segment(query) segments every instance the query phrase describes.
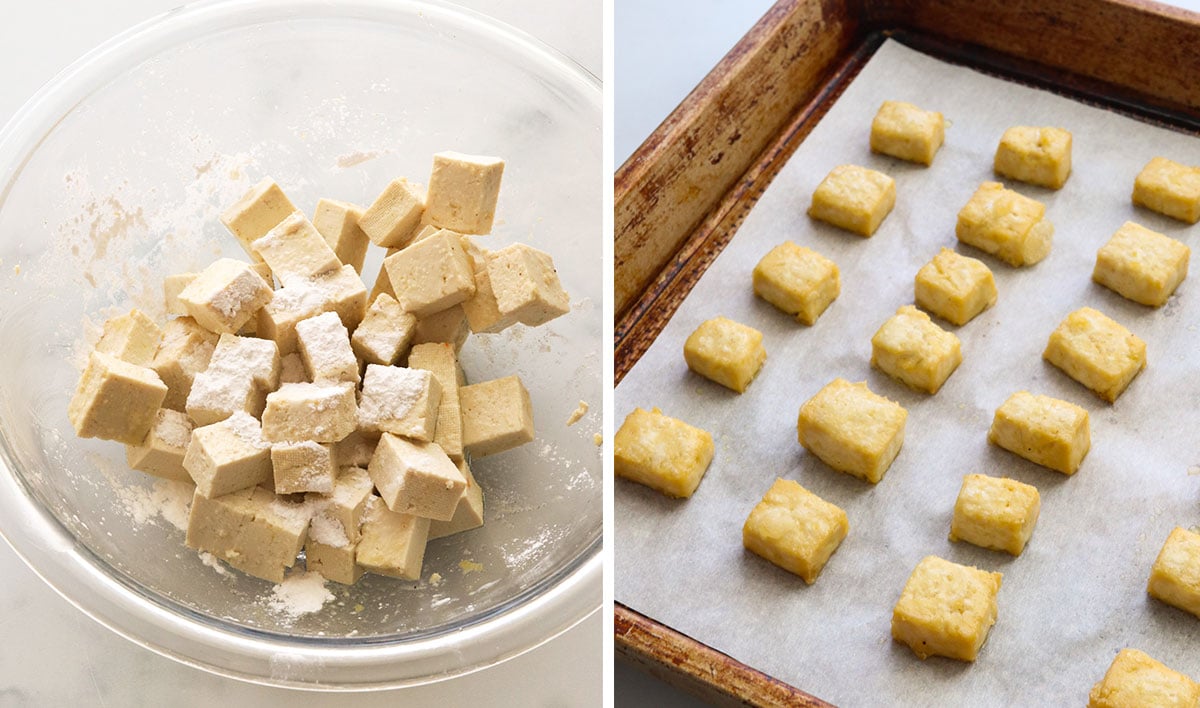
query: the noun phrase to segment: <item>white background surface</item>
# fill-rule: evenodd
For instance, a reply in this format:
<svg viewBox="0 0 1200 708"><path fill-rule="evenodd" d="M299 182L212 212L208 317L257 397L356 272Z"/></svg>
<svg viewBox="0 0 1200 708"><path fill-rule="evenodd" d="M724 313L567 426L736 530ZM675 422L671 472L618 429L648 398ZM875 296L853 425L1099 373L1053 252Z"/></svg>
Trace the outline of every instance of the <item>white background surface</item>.
<svg viewBox="0 0 1200 708"><path fill-rule="evenodd" d="M312 694L254 686L218 677L178 664L124 640L86 617L44 585L4 543L0 542L0 683L0 708L23 706L283 706L302 700L306 706L393 706L397 705L592 706L600 704L603 633L611 627L606 613L599 613L549 644L499 666L448 682L396 692L349 695ZM54 0L18 3L14 0L0 1L0 124L8 119L38 88L71 62L115 34L180 4L179 0L105 0L97 2ZM598 76L602 68L601 1L459 0L461 4L510 23L570 55Z"/></svg>

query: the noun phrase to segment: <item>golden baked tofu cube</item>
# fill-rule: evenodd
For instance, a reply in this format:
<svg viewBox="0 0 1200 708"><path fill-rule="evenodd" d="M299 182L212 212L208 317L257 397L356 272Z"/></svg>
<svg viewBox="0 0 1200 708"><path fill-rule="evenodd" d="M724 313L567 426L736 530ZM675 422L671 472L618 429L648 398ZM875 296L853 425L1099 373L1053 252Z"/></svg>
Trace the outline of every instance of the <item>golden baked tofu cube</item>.
<svg viewBox="0 0 1200 708"><path fill-rule="evenodd" d="M132 364L102 352L92 352L68 408L68 415L77 435L82 438L97 438L116 441L131 445L140 445L153 425L158 411L166 397L168 389L152 369Z"/></svg>
<svg viewBox="0 0 1200 708"><path fill-rule="evenodd" d="M751 512L743 527L743 543L745 548L778 566L801 577L808 584L813 584L828 560L849 532L847 514L839 507L822 499L791 480L778 479Z"/></svg>
<svg viewBox="0 0 1200 708"><path fill-rule="evenodd" d="M963 661L974 661L997 617L997 596L1002 580L1002 574L954 563L935 556L928 556L918 564L909 578L894 609L892 621L892 637L909 646L921 660L935 655Z"/></svg>
<svg viewBox="0 0 1200 708"><path fill-rule="evenodd" d="M702 323L685 341L684 352L685 361L691 370L721 385L740 393L744 392L759 371L767 356L763 343L763 336L760 331L724 317L719 316Z"/></svg>
<svg viewBox="0 0 1200 708"><path fill-rule="evenodd" d="M798 440L805 448L831 467L873 483L880 481L897 455L903 443L907 411L897 403L870 391L865 382L851 383L841 378L836 378L800 407L797 425Z"/></svg>
<svg viewBox="0 0 1200 708"><path fill-rule="evenodd" d="M1123 326L1096 310L1084 307L1068 315L1050 336L1043 358L1111 403L1121 394L1133 379L1146 366L1146 343Z"/></svg>
<svg viewBox="0 0 1200 708"><path fill-rule="evenodd" d="M1182 221L1193 224L1200 220L1200 168L1187 166L1161 157L1154 157L1136 177L1132 197L1133 203Z"/></svg>
<svg viewBox="0 0 1200 708"><path fill-rule="evenodd" d="M958 214L955 233L960 241L993 255L1012 266L1032 265L1040 261L1051 251L1054 227L1045 217L1045 207L1042 203L1005 188L1000 183L984 182Z"/></svg>
<svg viewBox="0 0 1200 708"><path fill-rule="evenodd" d="M465 234L486 234L491 232L505 164L501 158L465 154L452 151L435 153L428 193L426 217L431 224Z"/></svg>
<svg viewBox="0 0 1200 708"><path fill-rule="evenodd" d="M1126 648L1119 652L1102 679L1090 690L1088 708L1193 708L1200 705L1200 685L1181 673L1173 670L1139 650Z"/></svg>
<svg viewBox="0 0 1200 708"><path fill-rule="evenodd" d="M962 361L961 344L957 336L938 327L925 313L909 304L898 309L896 314L887 320L872 337L872 350L871 365L911 388L932 394L936 393Z"/></svg>
<svg viewBox="0 0 1200 708"><path fill-rule="evenodd" d="M809 216L866 237L871 237L894 206L896 195L894 179L882 173L855 165L841 165L833 169L818 186L813 195L811 205L808 211Z"/></svg>
<svg viewBox="0 0 1200 708"><path fill-rule="evenodd" d="M614 439L614 467L616 475L647 486L671 497L687 498L692 495L706 472L714 453L714 444L711 434L677 419L666 416L657 407L649 411L637 408L626 417Z"/></svg>
<svg viewBox="0 0 1200 708"><path fill-rule="evenodd" d="M1020 390L1012 395L996 411L988 436L989 441L1032 462L1069 475L1077 470L1090 447L1089 415L1085 409L1065 401Z"/></svg>
<svg viewBox="0 0 1200 708"><path fill-rule="evenodd" d="M916 305L957 326L963 325L996 302L998 294L993 274L982 261L964 256L944 247L939 254L921 268L916 275L914 292Z"/></svg>
<svg viewBox="0 0 1200 708"><path fill-rule="evenodd" d="M944 142L945 121L942 113L923 110L911 103L896 101L884 101L872 122L869 147L874 152L926 165L931 164L937 151Z"/></svg>
<svg viewBox="0 0 1200 708"><path fill-rule="evenodd" d="M794 315L798 321L811 326L840 293L840 276L837 264L816 252L789 241L776 246L761 259L753 270L753 287L756 294L787 314Z"/></svg>
<svg viewBox="0 0 1200 708"><path fill-rule="evenodd" d="M1181 242L1131 222L1126 222L1098 252L1093 275L1094 281L1135 302L1154 307L1162 306L1187 276L1190 248Z"/></svg>
<svg viewBox="0 0 1200 708"><path fill-rule="evenodd" d="M1148 591L1150 595L1168 604L1200 617L1200 533L1177 527L1170 533L1153 566L1148 585Z"/></svg>
<svg viewBox="0 0 1200 708"><path fill-rule="evenodd" d="M1007 552L1014 556L1020 555L1032 534L1040 512L1040 496L1036 487L1006 478L998 478L977 474L965 475L954 509L949 539L953 541L964 541L983 548Z"/></svg>
<svg viewBox="0 0 1200 708"><path fill-rule="evenodd" d="M364 213L364 209L351 203L322 198L318 203L312 221L313 225L326 241L342 264L352 266L356 272L361 273L363 264L370 240L357 223Z"/></svg>
<svg viewBox="0 0 1200 708"><path fill-rule="evenodd" d="M994 158L994 171L998 175L1035 185L1057 190L1064 185L1071 171L1072 134L1063 128L1018 126L1007 129L1002 136Z"/></svg>

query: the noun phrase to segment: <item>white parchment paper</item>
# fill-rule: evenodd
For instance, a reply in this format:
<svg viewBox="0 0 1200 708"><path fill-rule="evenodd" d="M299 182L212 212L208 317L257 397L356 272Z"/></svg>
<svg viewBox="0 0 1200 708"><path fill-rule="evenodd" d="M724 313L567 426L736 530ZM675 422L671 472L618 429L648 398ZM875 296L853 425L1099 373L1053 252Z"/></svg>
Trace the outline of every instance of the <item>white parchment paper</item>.
<svg viewBox="0 0 1200 708"><path fill-rule="evenodd" d="M714 433L716 456L694 497L677 501L623 480L616 481L616 600L752 666L841 706L1079 706L1121 647L1133 646L1200 679L1200 620L1149 598L1144 590L1153 560L1172 527L1200 525L1200 274L1184 282L1167 305L1157 310L1134 304L1090 281L1096 250L1128 219L1196 246L1196 229L1130 205L1135 174L1155 154L1200 165L1200 140L936 60L890 41L882 47L786 165L666 328L616 390L617 424L635 407L655 407ZM964 362L935 397L910 391L869 366L871 335L899 307L912 302L914 273L945 245L982 260L994 270L1000 294L998 304L955 332L962 339ZM955 216L981 182L992 179L993 152L1004 129L1013 125L1057 125L1073 131L1074 172L1057 193L1017 183L1007 185L1044 202L1056 230L1051 255L1037 266L1015 269L955 241ZM923 662L890 638L890 614L906 579L921 558L930 554L1004 573L998 620L974 665L935 657ZM868 383L872 390L900 402L909 411L904 448L876 487L830 469L799 446L795 426L799 406L836 376ZM740 526L776 476L791 479L848 511L851 532L813 587L742 549ZM1086 304L1108 314L1148 342L1148 367L1112 406L1040 359L1048 336L1066 314ZM1024 389L1063 398L1090 410L1093 444L1079 472L1071 478L1034 465L985 442L993 411L1013 392ZM947 541L952 508L964 473L1010 476L1039 487L1042 513L1032 540L1020 558ZM783 240L793 240L833 259L842 271L842 293L813 327L805 327L752 295L751 271L760 257ZM869 240L808 219L811 192L832 167L851 162L886 172L897 180L897 208ZM769 359L746 393L738 395L687 371L682 344L696 325L718 313L763 330ZM944 113L949 123L945 144L929 169L869 153L871 117L885 99L904 100Z"/></svg>

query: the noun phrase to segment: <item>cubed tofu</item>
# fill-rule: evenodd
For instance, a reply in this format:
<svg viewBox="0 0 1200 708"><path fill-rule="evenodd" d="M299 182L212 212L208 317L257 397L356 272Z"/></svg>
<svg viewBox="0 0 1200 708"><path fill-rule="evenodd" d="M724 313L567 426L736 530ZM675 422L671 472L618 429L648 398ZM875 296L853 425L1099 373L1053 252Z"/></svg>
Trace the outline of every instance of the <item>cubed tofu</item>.
<svg viewBox="0 0 1200 708"><path fill-rule="evenodd" d="M458 503L453 517L448 521L431 521L428 538L432 540L460 533L481 527L484 523L483 492L474 478L466 461L461 459L456 464L466 481L466 487Z"/></svg>
<svg viewBox="0 0 1200 708"><path fill-rule="evenodd" d="M982 261L964 256L943 247L938 255L920 269L915 277L914 298L917 305L945 321L958 326L965 324L997 301L998 293L993 274Z"/></svg>
<svg viewBox="0 0 1200 708"><path fill-rule="evenodd" d="M193 318L184 316L169 320L164 327L162 341L149 365L168 388L168 393L161 406L178 411L184 411L195 377L208 368L214 349L218 340L218 336L199 325Z"/></svg>
<svg viewBox="0 0 1200 708"><path fill-rule="evenodd" d="M1088 708L1194 708L1200 705L1200 684L1193 681L1185 674L1175 671L1139 650L1127 648L1119 652L1102 679L1090 690Z"/></svg>
<svg viewBox="0 0 1200 708"><path fill-rule="evenodd" d="M267 391L277 387L280 371L280 359L277 347L273 341L250 337L222 334L213 351L207 371L219 370L231 372L236 371L249 378L257 385Z"/></svg>
<svg viewBox="0 0 1200 708"><path fill-rule="evenodd" d="M902 307L880 327L871 340L872 348L871 365L911 388L932 394L936 393L962 361L961 343L957 336L940 328L923 312L909 305Z"/></svg>
<svg viewBox="0 0 1200 708"><path fill-rule="evenodd" d="M496 294L492 287L488 269L491 253L480 247L470 238L463 236L462 243L474 270L476 290L473 296L461 304L469 326L472 332L497 333L517 323L518 310L511 311L507 314L501 312Z"/></svg>
<svg viewBox="0 0 1200 708"><path fill-rule="evenodd" d="M441 395L441 386L429 371L409 368L368 364L365 372L358 411L358 427L365 432L391 433L423 441L430 441L434 438Z"/></svg>
<svg viewBox="0 0 1200 708"><path fill-rule="evenodd" d="M102 335L96 345L95 350L139 366L148 366L157 351L163 332L154 321L136 308L125 314L111 318L104 323Z"/></svg>
<svg viewBox="0 0 1200 708"><path fill-rule="evenodd" d="M332 493L338 470L337 463L332 445L303 440L299 441L276 443L271 446L270 455L273 472L274 490L277 494L289 494L307 492Z"/></svg>
<svg viewBox="0 0 1200 708"><path fill-rule="evenodd" d="M1160 157L1154 157L1136 177L1132 195L1133 203L1187 223L1193 224L1200 220L1200 167L1192 167Z"/></svg>
<svg viewBox="0 0 1200 708"><path fill-rule="evenodd" d="M324 293L310 281L299 281L276 291L274 298L257 313L257 336L274 341L282 357L297 352L298 344L296 333L296 323L317 315L324 311L327 305Z"/></svg>
<svg viewBox="0 0 1200 708"><path fill-rule="evenodd" d="M432 225L466 234L488 234L492 228L505 163L500 158L465 154L446 150L434 155L426 209L426 218Z"/></svg>
<svg viewBox="0 0 1200 708"><path fill-rule="evenodd" d="M380 496L391 511L442 521L451 521L466 487L466 480L458 468L436 443L412 441L385 433L381 438L367 470Z"/></svg>
<svg viewBox="0 0 1200 708"><path fill-rule="evenodd" d="M191 272L169 275L164 278L163 284L165 312L169 315L187 315L187 308L179 299L180 293L200 274Z"/></svg>
<svg viewBox="0 0 1200 708"><path fill-rule="evenodd" d="M714 453L714 443L711 434L677 419L666 416L657 408L647 411L638 407L627 416L616 434L613 442L615 475L642 484L671 497L688 498L694 493L710 464Z"/></svg>
<svg viewBox="0 0 1200 708"><path fill-rule="evenodd" d="M894 180L885 174L855 165L841 165L833 169L818 186L813 195L811 205L808 211L809 216L865 237L872 236L895 205L896 193Z"/></svg>
<svg viewBox="0 0 1200 708"><path fill-rule="evenodd" d="M788 241L773 248L758 263L753 271L753 287L755 294L804 324L811 326L840 293L840 275L837 264L812 250Z"/></svg>
<svg viewBox="0 0 1200 708"><path fill-rule="evenodd" d="M349 333L335 312L326 312L295 324L299 350L311 382L349 382L357 384L359 380L359 366L351 346Z"/></svg>
<svg viewBox="0 0 1200 708"><path fill-rule="evenodd" d="M275 276L285 287L299 280L311 279L319 275L342 268L342 264L324 238L300 210L291 214L260 238L253 242L252 247L271 268Z"/></svg>
<svg viewBox="0 0 1200 708"><path fill-rule="evenodd" d="M1200 617L1200 533L1177 527L1170 533L1153 566L1148 585L1148 591L1150 595L1168 604Z"/></svg>
<svg viewBox="0 0 1200 708"><path fill-rule="evenodd" d="M524 244L515 243L488 254L486 259L489 284L494 295L498 311L503 318L512 318L528 326L539 326L569 312L570 308L569 296L562 286L550 255Z"/></svg>
<svg viewBox="0 0 1200 708"><path fill-rule="evenodd" d="M397 300L405 310L421 318L449 308L470 298L475 292L474 274L470 262L463 249L458 234L447 230L424 239L386 258L384 263Z"/></svg>
<svg viewBox="0 0 1200 708"><path fill-rule="evenodd" d="M343 439L357 429L357 405L354 384L344 383L304 383L284 384L267 396L265 409L262 415L263 436L269 441L274 442L301 440L333 443Z"/></svg>
<svg viewBox="0 0 1200 708"><path fill-rule="evenodd" d="M380 293L368 308L365 316L350 338L353 352L366 363L384 365L396 364L408 351L416 332L417 318L404 310L393 297L385 293Z"/></svg>
<svg viewBox="0 0 1200 708"><path fill-rule="evenodd" d="M470 333L469 325L461 305L456 305L443 311L418 319L415 327L412 344L416 345L428 343L449 343L457 352L461 349Z"/></svg>
<svg viewBox="0 0 1200 708"><path fill-rule="evenodd" d="M379 246L389 248L401 248L408 245L419 225L425 210L425 195L421 187L404 179L393 180L367 209L359 219L358 224L372 242Z"/></svg>
<svg viewBox="0 0 1200 708"><path fill-rule="evenodd" d="M1019 391L1008 398L996 411L988 436L989 441L1032 462L1069 475L1076 473L1090 446L1089 412L1079 406L1048 396Z"/></svg>
<svg viewBox="0 0 1200 708"><path fill-rule="evenodd" d="M763 343L763 336L760 331L721 316L703 322L689 335L684 346L684 359L691 370L712 381L739 393L744 392L761 368L767 356Z"/></svg>
<svg viewBox="0 0 1200 708"><path fill-rule="evenodd" d="M145 438L139 445L126 445L126 457L129 467L161 478L191 483L192 479L182 464L190 441L193 425L184 413L166 408L162 408L157 411L154 422Z"/></svg>
<svg viewBox="0 0 1200 708"><path fill-rule="evenodd" d="M207 425L223 420L239 410L257 417L262 412L267 392L278 384L280 367L278 352L275 343L269 340L223 334L214 349L207 368L194 377L186 405L187 414L199 425Z"/></svg>
<svg viewBox="0 0 1200 708"><path fill-rule="evenodd" d="M438 383L441 392L433 441L439 445L454 462L458 463L463 460L462 410L459 390L462 373L454 348L446 343L423 343L414 346L409 354L408 367L428 371Z"/></svg>
<svg viewBox="0 0 1200 708"><path fill-rule="evenodd" d="M534 426L532 406L529 393L517 375L460 387L459 392L463 423L462 441L464 450L474 458L478 458L506 451L532 441L534 437Z"/></svg>
<svg viewBox="0 0 1200 708"><path fill-rule="evenodd" d="M965 476L955 504L949 536L950 541L964 541L983 548L1007 552L1014 556L1020 555L1032 534L1040 512L1040 495L1035 487L1011 479L991 477L979 474L970 474Z"/></svg>
<svg viewBox="0 0 1200 708"><path fill-rule="evenodd" d="M884 101L872 122L870 138L870 148L874 152L925 165L931 165L936 153L944 141L945 122L942 113L923 110L913 104L899 101Z"/></svg>
<svg viewBox="0 0 1200 708"><path fill-rule="evenodd" d="M217 497L263 484L270 484L273 477L270 444L263 439L259 422L245 413L239 412L222 421L209 425L196 427L193 431L182 463L196 486L197 494L210 498Z"/></svg>
<svg viewBox="0 0 1200 708"><path fill-rule="evenodd" d="M800 407L797 425L798 441L810 452L834 469L858 477L874 484L880 481L898 454L903 443L907 411L897 403L870 391L865 382L853 383L837 377Z"/></svg>
<svg viewBox="0 0 1200 708"><path fill-rule="evenodd" d="M222 257L204 269L179 295L179 299L191 317L202 326L216 333L236 333L265 305L270 302L274 294L271 286L247 263Z"/></svg>
<svg viewBox="0 0 1200 708"><path fill-rule="evenodd" d="M102 352L92 352L68 408L68 416L77 435L83 438L97 438L135 445L142 443L151 428L168 391L167 387L152 369L132 364Z"/></svg>
<svg viewBox="0 0 1200 708"><path fill-rule="evenodd" d="M1002 580L1002 574L954 563L935 556L928 556L918 564L909 578L894 609L892 623L892 638L908 645L921 660L934 655L964 661L974 661L997 617L997 596Z"/></svg>
<svg viewBox="0 0 1200 708"><path fill-rule="evenodd" d="M820 498L793 480L776 479L773 485L751 512L743 527L743 543L745 548L778 566L801 577L808 585L814 583L828 560L846 536L849 528L847 515L842 509Z"/></svg>
<svg viewBox="0 0 1200 708"><path fill-rule="evenodd" d="M323 310L336 312L347 329L351 332L355 330L364 317L367 306L367 291L363 282L352 266L347 265L316 277L309 282L320 294L323 303Z"/></svg>
<svg viewBox="0 0 1200 708"><path fill-rule="evenodd" d="M345 438L334 445L337 458L340 465L352 467L361 467L365 469L374 453L380 434L357 429Z"/></svg>
<svg viewBox="0 0 1200 708"><path fill-rule="evenodd" d="M361 530L362 534L356 550L356 563L367 572L410 580L419 580L431 519L391 511L376 495L369 499Z"/></svg>
<svg viewBox="0 0 1200 708"><path fill-rule="evenodd" d="M1054 227L1045 217L1045 207L1042 203L1005 188L1000 183L984 182L958 214L955 233L960 241L988 253L1013 266L1032 265L1044 259L1051 250Z"/></svg>
<svg viewBox="0 0 1200 708"><path fill-rule="evenodd" d="M360 537L360 530L368 498L372 495L374 484L365 467L344 467L334 482L332 492L326 494L310 493L306 495L306 501L313 510L314 525L321 525L323 533L318 533L318 541L323 539L326 544L335 545L340 536L350 543L356 543Z"/></svg>
<svg viewBox="0 0 1200 708"><path fill-rule="evenodd" d="M262 260L252 247L252 243L263 236L287 217L297 210L277 184L269 177L261 180L221 215L221 221L237 239L247 253L257 260Z"/></svg>
<svg viewBox="0 0 1200 708"><path fill-rule="evenodd" d="M1092 277L1094 281L1135 302L1148 306L1159 307L1164 305L1187 275L1191 249L1181 242L1131 222L1125 222L1098 252Z"/></svg>
<svg viewBox="0 0 1200 708"><path fill-rule="evenodd" d="M356 562L357 542L352 543L346 542L341 545L329 544L318 540L326 528L315 516L311 523L304 546L305 552L305 571L318 573L327 580L347 585L354 585L365 572Z"/></svg>
<svg viewBox="0 0 1200 708"><path fill-rule="evenodd" d="M293 352L280 358L280 374L279 381L281 384L286 383L308 383L310 380L303 361L298 352Z"/></svg>
<svg viewBox="0 0 1200 708"><path fill-rule="evenodd" d="M1123 326L1096 310L1084 307L1068 315L1050 336L1043 358L1112 404L1146 365L1146 343Z"/></svg>
<svg viewBox="0 0 1200 708"><path fill-rule="evenodd" d="M206 497L197 491L190 509L186 541L188 547L210 554L247 574L275 583L283 582L287 570L293 566L306 538L311 516L305 505L282 500L270 491L261 487L252 487L218 497Z"/></svg>
<svg viewBox="0 0 1200 708"><path fill-rule="evenodd" d="M1056 190L1064 185L1071 171L1072 134L1064 128L1015 126L1008 129L1003 133L994 158L994 171L998 175L1035 185Z"/></svg>
<svg viewBox="0 0 1200 708"><path fill-rule="evenodd" d="M342 264L352 266L357 273L361 272L370 241L358 224L365 210L351 203L322 198L318 203L312 221L313 225L325 240Z"/></svg>

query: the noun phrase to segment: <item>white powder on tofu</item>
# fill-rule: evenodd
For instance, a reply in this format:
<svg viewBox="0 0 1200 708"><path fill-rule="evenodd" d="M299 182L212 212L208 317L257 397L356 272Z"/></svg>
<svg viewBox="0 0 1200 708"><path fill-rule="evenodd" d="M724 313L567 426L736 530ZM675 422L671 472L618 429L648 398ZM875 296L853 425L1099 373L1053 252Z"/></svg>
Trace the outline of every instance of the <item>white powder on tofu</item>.
<svg viewBox="0 0 1200 708"><path fill-rule="evenodd" d="M177 412L166 409L160 409L157 414L154 433L160 441L166 445L176 449L186 449L190 441L192 429L186 416Z"/></svg>
<svg viewBox="0 0 1200 708"><path fill-rule="evenodd" d="M309 523L313 514L314 506L307 501L298 503L286 501L276 496L267 507L267 511L275 517L280 524L298 532L302 531Z"/></svg>
<svg viewBox="0 0 1200 708"><path fill-rule="evenodd" d="M326 579L317 572L292 573L281 583L274 586L268 604L271 611L293 618L320 611L327 602L332 602L336 598L326 587Z"/></svg>
<svg viewBox="0 0 1200 708"><path fill-rule="evenodd" d="M362 398L359 405L359 420L365 426L377 427L384 422L402 419L410 414L428 389L431 375L428 371L370 364L367 368L363 381Z"/></svg>
<svg viewBox="0 0 1200 708"><path fill-rule="evenodd" d="M341 521L327 514L318 514L312 518L308 536L318 543L337 548L344 548L349 546L349 540Z"/></svg>
<svg viewBox="0 0 1200 708"><path fill-rule="evenodd" d="M274 298L266 307L270 313L290 313L299 315L316 314L322 311L327 301L326 295L309 280L298 280L291 283L275 292Z"/></svg>
<svg viewBox="0 0 1200 708"><path fill-rule="evenodd" d="M304 352L315 370L343 367L348 364L352 369L356 366L353 352L349 342L349 333L335 312L327 312L320 315L300 321L296 326L297 336Z"/></svg>
<svg viewBox="0 0 1200 708"><path fill-rule="evenodd" d="M226 426L239 440L248 445L260 449L268 449L271 444L263 439L259 421L244 411L237 411L223 422Z"/></svg>

